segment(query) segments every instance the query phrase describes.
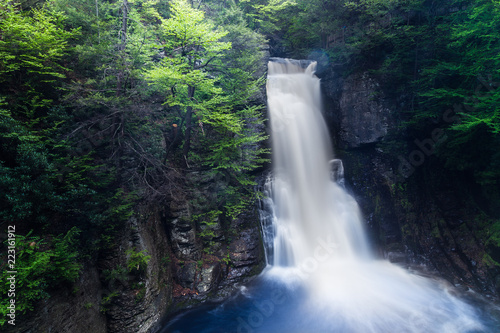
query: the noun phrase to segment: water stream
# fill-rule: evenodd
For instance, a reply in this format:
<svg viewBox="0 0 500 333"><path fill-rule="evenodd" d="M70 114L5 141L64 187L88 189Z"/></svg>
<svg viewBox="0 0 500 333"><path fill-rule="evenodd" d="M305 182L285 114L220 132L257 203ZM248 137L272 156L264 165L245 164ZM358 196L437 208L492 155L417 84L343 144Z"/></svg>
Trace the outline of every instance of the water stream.
<svg viewBox="0 0 500 333"><path fill-rule="evenodd" d="M334 159L327 129L321 113L320 82L314 73L316 63L282 60L270 61L267 88L273 147L273 170L264 187L266 198L262 202L262 228L268 266L254 282L242 288L240 293L222 304L206 305L175 318L162 332L283 332L400 333L435 333L495 332L500 331L496 323L483 311L455 295L455 291L442 282L415 274L374 256L366 236L357 203L343 188L343 167L341 161Z"/></svg>

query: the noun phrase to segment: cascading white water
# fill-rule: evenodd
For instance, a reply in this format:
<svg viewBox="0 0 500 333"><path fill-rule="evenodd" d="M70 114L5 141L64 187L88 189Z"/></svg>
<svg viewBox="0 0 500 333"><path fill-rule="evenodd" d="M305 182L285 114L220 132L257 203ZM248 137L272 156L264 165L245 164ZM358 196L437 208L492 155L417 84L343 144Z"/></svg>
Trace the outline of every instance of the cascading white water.
<svg viewBox="0 0 500 333"><path fill-rule="evenodd" d="M313 75L316 63L311 63L306 69L288 62L270 62L267 91L272 131L274 174L273 191L276 213L276 228L274 264L283 266L304 264L304 260L310 260L314 255L318 242L328 242L335 245L335 250L330 255L338 259L355 258L369 258L368 244L362 227L360 215L356 202L335 183L331 179L329 162L332 150L326 126L321 113L320 80Z"/></svg>
<svg viewBox="0 0 500 333"><path fill-rule="evenodd" d="M316 332L481 332L483 328L476 318L476 313L472 307L454 297L434 280L411 274L399 267L375 258L371 253L357 204L331 177L331 165L341 169L337 162L331 162L332 150L327 129L321 113L320 81L314 74L316 64L281 59L269 62L267 93L273 145L273 177L266 184L268 221L263 223L264 239L268 241L267 248L269 267L264 275L268 278L284 281L288 279L308 291L300 312L306 318L315 318ZM299 328L297 332L308 332Z"/></svg>

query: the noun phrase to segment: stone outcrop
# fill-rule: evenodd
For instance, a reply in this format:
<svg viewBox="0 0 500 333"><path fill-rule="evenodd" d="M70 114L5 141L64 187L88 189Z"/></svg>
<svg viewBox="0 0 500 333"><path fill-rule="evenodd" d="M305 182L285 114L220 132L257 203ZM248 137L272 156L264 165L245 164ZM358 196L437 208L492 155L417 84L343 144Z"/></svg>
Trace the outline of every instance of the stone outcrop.
<svg viewBox="0 0 500 333"><path fill-rule="evenodd" d="M118 245L103 253L102 258L98 263L101 273L101 280L106 286L103 291L103 297L101 301L101 311L105 313L107 320L107 332L114 332L119 333L146 332L167 312L172 302L173 287L172 282L173 278L170 266L170 259L172 250L167 240L164 223L165 219L165 211L160 207L139 207L134 215L129 221L127 228L122 233ZM148 256L147 263L143 268L131 267L133 253L142 252Z"/></svg>
<svg viewBox="0 0 500 333"><path fill-rule="evenodd" d="M15 326L6 325L2 328L2 332L14 333L65 332L85 332L106 333L106 316L99 311L99 307L101 299L101 292L102 286L97 268L86 263L82 273L73 286L66 285L56 290L51 291L51 298L38 302L33 313L26 315L17 314Z"/></svg>
<svg viewBox="0 0 500 333"><path fill-rule="evenodd" d="M237 290L236 285L248 280L261 271L264 265L264 255L259 232L260 225L256 206L231 221L218 218L207 224L199 224L192 216L210 211L215 196L227 186L226 180L201 172L192 174L188 181L195 185L189 196L167 202L163 205L140 206L119 233L112 248L100 251L99 257L86 263L78 281L73 285L62 285L60 289L51 291L51 297L37 304L34 312L21 316L14 330L9 328L8 332L25 332L30 333L49 332L136 333L155 332L160 329L169 315L209 300L221 300ZM141 265L141 257L146 264Z"/></svg>
<svg viewBox="0 0 500 333"><path fill-rule="evenodd" d="M327 98L326 109L326 116L329 121L337 143L337 146L341 148L357 148L364 145L378 142L386 136L390 127L394 125L392 112L377 82L366 73L353 74L344 79L337 73L331 71L326 73L323 79L323 91Z"/></svg>
<svg viewBox="0 0 500 333"><path fill-rule="evenodd" d="M259 219L256 207L255 209L242 215L232 223L232 228L239 230L238 234L229 245L229 255L231 262L226 279L223 284L225 288L233 289L236 284L243 282L249 277L254 275L262 270L265 264L264 250L259 226L255 225L252 221Z"/></svg>
<svg viewBox="0 0 500 333"><path fill-rule="evenodd" d="M405 106L404 96L387 98L380 84L365 73L356 73L343 77L341 68L329 69L322 71L322 87L325 98L325 115L337 152L337 157L344 161L346 185L356 198L367 222L368 231L382 257L406 266L419 265L444 277L455 285L466 286L492 297L500 295L500 271L485 259L486 250L479 221L486 219L474 206L471 195L472 189L466 190L467 182L457 174L457 182L440 182L438 176L431 179L421 171L432 165L426 165L415 169L411 175L401 173L401 160L410 154L408 142L415 140L397 131L399 121L398 114L402 112ZM397 144L386 149L384 145L390 136Z"/></svg>
<svg viewBox="0 0 500 333"><path fill-rule="evenodd" d="M177 258L184 260L185 259L189 260L191 259L196 260L200 254L200 250L196 241L196 232L194 226L190 222L188 216L179 216L170 221L169 226L169 236L172 244L172 248Z"/></svg>
<svg viewBox="0 0 500 333"><path fill-rule="evenodd" d="M259 219L256 206L225 225L219 218L210 226L203 225L197 228L197 240L203 247L204 251L190 258L184 260L174 257L173 263L174 279L173 311L193 306L207 300L221 300L235 292L239 284L247 281L261 271L264 266L264 250L261 241Z"/></svg>
<svg viewBox="0 0 500 333"><path fill-rule="evenodd" d="M164 229L163 210L159 207L138 207L137 211L120 232L113 247L102 251L97 258L86 263L77 282L73 285L61 285L59 289L50 291L50 298L36 303L34 312L21 317L13 332L56 332L60 333L85 332L101 333L108 332L133 333L147 332L152 325L167 311L172 299L172 277L166 260L169 256L170 249ZM145 251L149 258L143 272L130 271L128 266L131 252Z"/></svg>
<svg viewBox="0 0 500 333"><path fill-rule="evenodd" d="M358 147L364 144L368 144L377 142L387 135L391 120L391 110L383 104L381 93L378 88L378 83L365 73L362 74L349 76L344 82L342 93L339 103L339 108L342 126L339 135L341 141L347 147L351 148Z"/></svg>

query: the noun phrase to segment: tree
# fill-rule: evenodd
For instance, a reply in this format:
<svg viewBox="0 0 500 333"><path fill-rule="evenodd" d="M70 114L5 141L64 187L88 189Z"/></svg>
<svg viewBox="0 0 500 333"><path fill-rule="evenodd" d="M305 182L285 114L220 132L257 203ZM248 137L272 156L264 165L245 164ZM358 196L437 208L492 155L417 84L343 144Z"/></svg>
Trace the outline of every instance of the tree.
<svg viewBox="0 0 500 333"><path fill-rule="evenodd" d="M414 117L421 122L430 117L440 119L446 110L453 112L455 121L446 123L448 141L438 150L438 155L444 160L448 168L474 173L474 180L483 185L498 185L500 158L497 148L500 137L500 116L498 107L500 100L500 76L498 72L500 58L497 50L500 46L500 36L495 32L499 30L500 10L498 1L486 0L478 0L466 6L467 2L459 2L461 11L448 15L442 19L437 28L443 37L436 46L433 57L423 69L418 85L420 98L419 108L415 110Z"/></svg>
<svg viewBox="0 0 500 333"><path fill-rule="evenodd" d="M231 47L231 43L220 41L228 32L216 27L211 20L205 19L204 13L191 7L185 0L173 0L171 7L171 17L162 21L163 41L162 47L166 54L158 66L146 72L146 76L153 84L170 92L166 100L166 104L171 107L179 107L180 129L184 131L184 138L183 154L187 165L191 142L192 124L192 114L196 111L201 125L202 118L206 122L218 121L212 116L226 100L222 95L222 91L217 85L217 79L210 76L206 69L212 63L216 62L222 51L227 50Z"/></svg>
<svg viewBox="0 0 500 333"><path fill-rule="evenodd" d="M65 78L68 71L61 63L69 51L69 40L79 34L77 29L64 30L62 24L65 18L61 13L54 11L49 7L22 12L18 7L10 2L1 0L0 5L0 145L2 152L0 156L0 216L3 220L24 225L38 221L38 227L49 221L48 215L55 212L68 213L68 201L84 197L92 191L84 183L75 184L71 189L67 188L65 181L58 177L60 170L57 161L64 156L65 143L60 141L56 143L53 135L63 121L56 103L61 85L58 81Z"/></svg>
<svg viewBox="0 0 500 333"><path fill-rule="evenodd" d="M218 197L215 210L228 216L234 217L250 202L253 192L249 186L254 183L248 179L248 173L258 167L266 160L262 155L268 151L259 146L259 142L264 141L262 107L251 101L258 93L263 81L255 72L263 57L260 43L262 39L261 35L249 33L246 23L240 19L242 14L233 7L232 18L224 10L218 18L220 25L227 19L232 23L224 22L228 30L219 28L201 10L193 9L186 1L177 0L172 3L172 17L162 21L163 37L161 47L165 55L157 66L145 72L147 77L154 88L166 95L165 103L168 107L165 114L166 123L170 126L175 125L177 130L175 137L167 148L166 155L174 150L184 133L182 157L185 167L208 170L216 174L221 173L228 183L224 192ZM237 48L231 48L233 40ZM248 51L245 46L251 47Z"/></svg>
<svg viewBox="0 0 500 333"><path fill-rule="evenodd" d="M62 25L64 17L60 12L53 11L50 7L22 12L19 6L8 0L0 0L0 98L5 98L11 106L11 111L15 117L23 117L35 123L40 121L40 117L45 116L54 99L57 95L56 87L60 86L58 80L64 79L67 69L61 64L62 60L69 52L69 40L78 35L78 29L65 30Z"/></svg>
<svg viewBox="0 0 500 333"><path fill-rule="evenodd" d="M162 161L162 133L157 123L159 117L156 113L159 107L156 98L149 95L156 93L149 89L142 75L144 69L150 68L157 56L154 48L160 17L157 10L161 7L158 0L107 2L89 0L76 2L65 0L54 0L58 8L65 11L68 17L67 24L71 26L79 26L85 32L75 43L73 53L73 66L75 74L65 97L65 104L71 108L71 119L65 129L65 137L84 154L92 152L94 160L105 160L113 163L105 163L103 167L113 179L113 186L124 186L129 191L133 188L149 189L152 193L149 199L161 195L157 190L168 181Z"/></svg>

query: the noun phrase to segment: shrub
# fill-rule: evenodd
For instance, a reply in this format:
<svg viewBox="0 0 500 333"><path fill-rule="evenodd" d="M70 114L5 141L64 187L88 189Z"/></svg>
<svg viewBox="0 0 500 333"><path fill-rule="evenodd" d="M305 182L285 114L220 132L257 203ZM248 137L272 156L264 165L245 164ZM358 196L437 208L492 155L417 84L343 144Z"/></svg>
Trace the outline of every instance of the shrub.
<svg viewBox="0 0 500 333"><path fill-rule="evenodd" d="M79 254L74 248L74 241L80 232L78 228L74 227L65 234L51 238L43 239L38 236L31 236L31 231L25 236L17 234L15 240L15 249L16 255L14 269L2 267L0 275L3 282L0 286L0 326L6 322L7 306L13 297L8 297L10 285L6 283L11 271L16 271L15 278L15 290L16 312L23 314L34 309L35 301L49 297L49 288L59 286L63 281L74 282L78 277L82 265L76 260ZM7 263L6 258L2 258L2 263ZM2 257L6 256L5 252Z"/></svg>

